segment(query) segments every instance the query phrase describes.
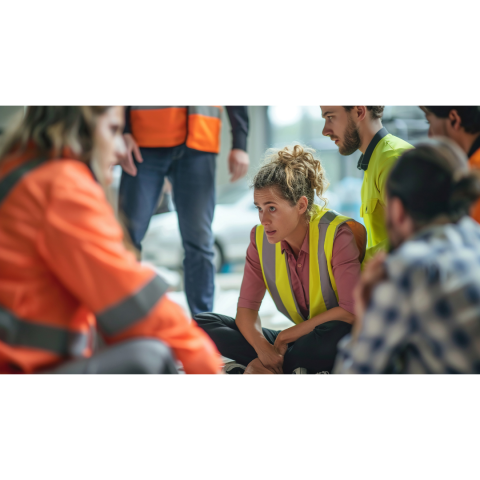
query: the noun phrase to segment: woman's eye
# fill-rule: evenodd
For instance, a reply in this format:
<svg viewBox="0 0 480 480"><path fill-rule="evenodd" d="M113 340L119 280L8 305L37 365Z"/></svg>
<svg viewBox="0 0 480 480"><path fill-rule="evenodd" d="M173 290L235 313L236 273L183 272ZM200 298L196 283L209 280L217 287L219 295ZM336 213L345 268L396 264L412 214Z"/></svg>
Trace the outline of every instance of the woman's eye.
<svg viewBox="0 0 480 480"><path fill-rule="evenodd" d="M272 212L274 212L276 210L275 207L271 206L270 208L269 206L269 210Z"/></svg>

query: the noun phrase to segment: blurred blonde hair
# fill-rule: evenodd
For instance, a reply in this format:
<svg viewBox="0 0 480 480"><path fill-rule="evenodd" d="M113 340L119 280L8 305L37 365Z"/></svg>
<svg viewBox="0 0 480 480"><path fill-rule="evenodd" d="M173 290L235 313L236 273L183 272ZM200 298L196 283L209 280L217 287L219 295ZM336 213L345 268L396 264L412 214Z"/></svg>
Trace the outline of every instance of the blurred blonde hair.
<svg viewBox="0 0 480 480"><path fill-rule="evenodd" d="M8 154L15 150L25 150L29 142L33 141L38 152L54 157L58 157L67 149L78 159L87 163L90 159L93 147L93 134L97 118L108 110L108 106L28 106L24 115L19 115L6 132L0 148L0 161Z"/></svg>
<svg viewBox="0 0 480 480"><path fill-rule="evenodd" d="M256 189L261 189L271 187L275 188L282 197L290 202L292 206L297 204L298 200L304 195L308 200L306 216L309 221L312 215L315 193L324 203L326 207L327 199L323 196L329 185L324 168L316 157L317 153L313 148L297 144L293 146L287 146L282 149L272 148L266 151L264 162L253 179L252 186Z"/></svg>

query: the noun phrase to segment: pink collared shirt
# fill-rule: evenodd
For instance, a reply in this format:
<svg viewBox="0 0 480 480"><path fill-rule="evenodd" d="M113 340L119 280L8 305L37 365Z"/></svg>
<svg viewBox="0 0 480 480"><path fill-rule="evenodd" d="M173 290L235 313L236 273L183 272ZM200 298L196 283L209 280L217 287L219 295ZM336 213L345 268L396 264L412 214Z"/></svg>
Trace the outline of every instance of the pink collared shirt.
<svg viewBox="0 0 480 480"><path fill-rule="evenodd" d="M359 251L353 234L348 225L344 224L339 227L334 241L332 257L332 269L337 287L340 307L353 314L354 313L353 290L360 277L361 268L359 258ZM249 245L247 249L247 253L243 279L237 307L246 308L258 311L266 291L255 240L255 226L251 232ZM308 318L309 308L309 231L308 229L297 259L295 259L290 245L285 241L281 242L282 251L286 253L290 271L293 291L295 298L303 316Z"/></svg>

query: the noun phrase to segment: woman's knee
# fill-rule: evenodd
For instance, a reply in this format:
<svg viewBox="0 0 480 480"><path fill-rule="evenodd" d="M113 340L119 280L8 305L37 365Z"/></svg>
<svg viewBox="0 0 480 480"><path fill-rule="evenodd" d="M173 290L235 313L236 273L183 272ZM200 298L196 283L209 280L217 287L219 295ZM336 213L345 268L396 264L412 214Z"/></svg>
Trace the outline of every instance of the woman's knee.
<svg viewBox="0 0 480 480"><path fill-rule="evenodd" d="M216 320L216 316L214 313L208 312L203 312L205 313L200 313L193 316L193 319L199 324L214 321Z"/></svg>
<svg viewBox="0 0 480 480"><path fill-rule="evenodd" d="M228 327L237 330L239 329L236 326L235 321L233 318L223 315L209 312L202 313L196 314L193 318L202 329L206 330L214 328L223 327Z"/></svg>

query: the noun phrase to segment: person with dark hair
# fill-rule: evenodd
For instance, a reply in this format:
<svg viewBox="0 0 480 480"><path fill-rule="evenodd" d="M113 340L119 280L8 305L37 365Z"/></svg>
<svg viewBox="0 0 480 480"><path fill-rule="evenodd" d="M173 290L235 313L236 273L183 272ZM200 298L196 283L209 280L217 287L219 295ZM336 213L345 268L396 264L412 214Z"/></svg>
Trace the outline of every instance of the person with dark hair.
<svg viewBox="0 0 480 480"><path fill-rule="evenodd" d="M112 180L112 167L127 152L122 137L124 111L122 106L29 106L25 114L7 135L0 152L0 373L177 373L176 360L181 362L186 373L217 373L220 369L220 357L210 338L167 296L168 285L152 268L137 261L107 199L108 187ZM106 345L99 349L95 347L98 333Z"/></svg>
<svg viewBox="0 0 480 480"><path fill-rule="evenodd" d="M360 267L366 249L366 232L363 225L328 208L314 204L315 192L321 200L328 185L324 170L313 149L296 146L269 150L264 164L253 178L254 202L259 212L260 224L252 229L250 244L248 248L244 275L235 319L214 313L197 314L194 318L213 340L222 355L234 361L224 366L227 374L331 373L338 341L349 332L354 319L353 310L352 291L360 275ZM258 311L267 289L279 311L296 325L281 331L262 328Z"/></svg>
<svg viewBox="0 0 480 480"><path fill-rule="evenodd" d="M341 343L335 366L335 373L480 373L480 226L468 216L470 205L480 197L480 172L469 170L466 156L457 145L445 139L426 142L403 154L393 168L387 182L387 228L392 249L389 254L381 252L368 263L354 292L356 317L355 332Z"/></svg>
<svg viewBox="0 0 480 480"><path fill-rule="evenodd" d="M443 136L448 138L453 141L466 153L469 158L469 164L471 168L480 169L480 106L422 106L420 107L424 112L429 126L429 137ZM470 214L476 221L480 223L480 202L476 202L472 207Z"/></svg>
<svg viewBox="0 0 480 480"><path fill-rule="evenodd" d="M403 140L389 133L382 124L383 106L321 106L322 116L325 120L325 125L322 132L324 136L329 136L339 148L339 153L346 156L360 150L362 154L356 167L365 172L361 192L361 214L367 230L368 242L367 259L378 250L386 248L387 233L385 225L385 209L387 201L385 193L385 184L390 170L400 155L405 151L414 147Z"/></svg>

